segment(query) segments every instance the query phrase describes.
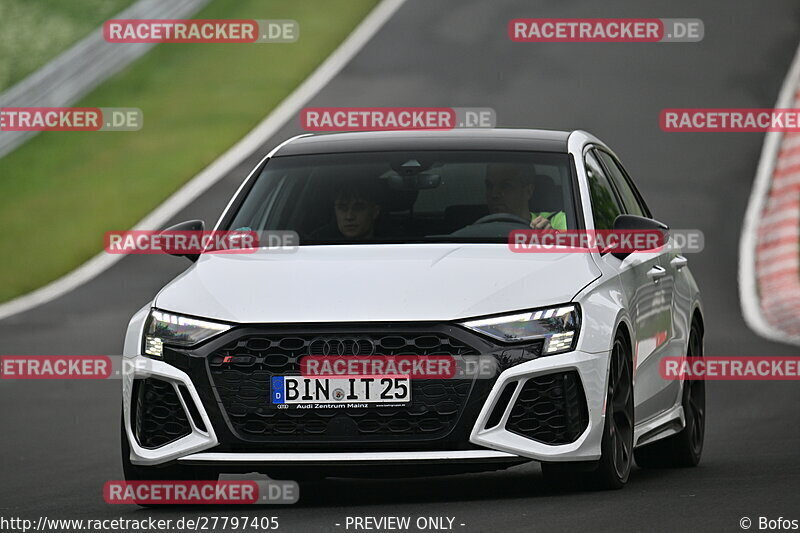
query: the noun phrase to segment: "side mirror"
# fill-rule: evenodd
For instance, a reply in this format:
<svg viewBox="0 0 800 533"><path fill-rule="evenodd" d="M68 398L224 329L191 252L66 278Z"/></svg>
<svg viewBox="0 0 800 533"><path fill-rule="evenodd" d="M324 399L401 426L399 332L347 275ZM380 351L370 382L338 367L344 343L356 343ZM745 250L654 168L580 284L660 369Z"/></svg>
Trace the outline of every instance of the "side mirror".
<svg viewBox="0 0 800 533"><path fill-rule="evenodd" d="M182 222L162 230L162 232L192 231L204 231L205 227L204 221L200 220L191 220L189 221ZM190 261L195 262L199 258L199 254L174 253L170 253L170 255L187 257Z"/></svg>
<svg viewBox="0 0 800 533"><path fill-rule="evenodd" d="M635 215L624 214L616 217L613 230L618 231L661 231L664 236L664 244L669 240L669 227L665 224L653 219L648 218ZM611 255L623 261L632 252L612 252Z"/></svg>

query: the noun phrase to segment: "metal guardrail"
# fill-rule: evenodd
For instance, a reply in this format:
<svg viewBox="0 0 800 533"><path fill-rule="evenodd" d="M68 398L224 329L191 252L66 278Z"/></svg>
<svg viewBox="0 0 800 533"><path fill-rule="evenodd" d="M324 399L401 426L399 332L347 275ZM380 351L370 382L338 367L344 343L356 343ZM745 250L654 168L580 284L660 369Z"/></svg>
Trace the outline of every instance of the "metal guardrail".
<svg viewBox="0 0 800 533"><path fill-rule="evenodd" d="M0 94L0 107L67 107L83 97L105 80L117 73L148 51L155 44L117 44L105 42L101 26L89 35L21 81ZM119 19L161 19L188 18L207 4L210 0L140 0L113 17ZM0 131L0 159L39 132Z"/></svg>

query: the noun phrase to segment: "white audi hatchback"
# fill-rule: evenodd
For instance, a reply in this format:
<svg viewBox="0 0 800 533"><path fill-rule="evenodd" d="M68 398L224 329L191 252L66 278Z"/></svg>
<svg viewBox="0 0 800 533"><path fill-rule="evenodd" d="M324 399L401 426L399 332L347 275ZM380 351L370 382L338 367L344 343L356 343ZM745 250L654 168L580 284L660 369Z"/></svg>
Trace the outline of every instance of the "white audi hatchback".
<svg viewBox="0 0 800 533"><path fill-rule="evenodd" d="M265 232L286 231L299 238L295 249L263 247L246 254L205 253L189 256L194 264L167 285L129 323L124 352L135 371L124 378L122 428L123 465L127 479L181 479L231 471L260 471L274 475L388 476L498 469L535 459L554 482L585 477L600 487L617 488L626 483L634 459L641 466L694 466L700 459L704 437L705 393L703 382L663 379L658 366L665 356L702 356L704 321L699 291L680 250L666 248L628 253L590 249L516 253L508 239L513 230L669 230L655 219L616 155L586 131L495 130L353 133L295 137L277 147L260 162L235 194L214 229ZM367 358L407 357L414 360L435 357L491 362L491 372L462 372L449 376L372 375L309 376L301 371L302 358ZM203 229L203 222L192 220L171 229Z"/></svg>

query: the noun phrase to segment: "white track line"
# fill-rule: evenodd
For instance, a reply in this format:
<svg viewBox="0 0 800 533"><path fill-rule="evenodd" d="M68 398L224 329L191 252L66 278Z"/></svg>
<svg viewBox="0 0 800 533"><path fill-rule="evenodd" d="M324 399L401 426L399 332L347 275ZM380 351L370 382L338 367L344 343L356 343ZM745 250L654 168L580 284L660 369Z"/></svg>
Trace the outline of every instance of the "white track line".
<svg viewBox="0 0 800 533"><path fill-rule="evenodd" d="M235 145L204 169L147 216L134 226L133 230L149 230L158 229L233 169L256 150L302 109L304 105L337 75L342 69L370 40L407 0L382 0L344 41L300 86L285 99L261 122ZM102 252L71 272L39 289L0 305L0 320L53 300L94 278L125 256Z"/></svg>
<svg viewBox="0 0 800 533"><path fill-rule="evenodd" d="M765 137L757 172L744 220L739 249L739 270L738 275L740 298L744 319L750 328L760 335L772 340L800 345L800 337L790 335L776 328L768 322L762 313L759 300L756 272L756 249L758 241L758 233L759 221L769 194L772 177L783 135L779 132L768 132ZM800 46L796 53L789 71L784 81L775 108L793 108L800 77ZM792 138L793 146L800 142Z"/></svg>

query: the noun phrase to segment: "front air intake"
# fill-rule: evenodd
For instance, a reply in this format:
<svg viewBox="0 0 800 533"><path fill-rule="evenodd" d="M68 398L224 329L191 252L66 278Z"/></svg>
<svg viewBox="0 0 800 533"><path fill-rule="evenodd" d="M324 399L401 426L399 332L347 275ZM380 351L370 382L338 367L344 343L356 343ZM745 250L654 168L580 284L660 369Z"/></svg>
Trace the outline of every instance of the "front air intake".
<svg viewBox="0 0 800 533"><path fill-rule="evenodd" d="M509 416L505 426L508 431L547 444L556 445L574 443L588 426L589 418L585 395L579 375L575 370L533 377L525 381Z"/></svg>
<svg viewBox="0 0 800 533"><path fill-rule="evenodd" d="M132 403L132 429L138 443L141 447L150 449L157 448L190 434L191 428L187 415L172 383L154 378L134 379Z"/></svg>
<svg viewBox="0 0 800 533"><path fill-rule="evenodd" d="M485 426L485 429L491 429L499 424L517 387L517 382L515 381L507 384L499 396L497 401L489 417Z"/></svg>

